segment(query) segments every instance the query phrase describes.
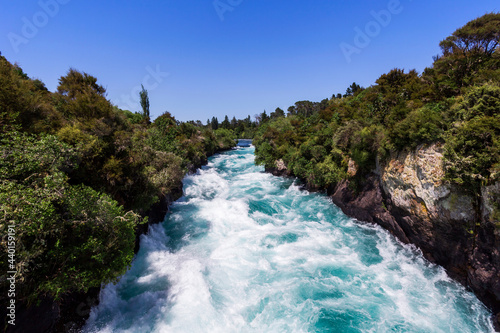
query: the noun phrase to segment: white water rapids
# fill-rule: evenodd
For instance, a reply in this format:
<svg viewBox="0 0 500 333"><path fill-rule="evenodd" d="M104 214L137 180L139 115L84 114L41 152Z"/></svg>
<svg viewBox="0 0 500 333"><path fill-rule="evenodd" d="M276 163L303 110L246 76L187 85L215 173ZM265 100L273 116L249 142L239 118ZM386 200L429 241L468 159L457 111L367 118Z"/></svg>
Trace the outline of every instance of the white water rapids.
<svg viewBox="0 0 500 333"><path fill-rule="evenodd" d="M84 331L90 332L388 332L493 332L489 312L473 294L449 278L443 269L426 261L416 249L402 244L380 227L358 222L346 216L323 195L301 190L296 181L272 176L254 164L253 148L248 146L212 157L206 168L184 179L184 197L172 205L164 223L150 227L150 234L141 236L141 247L130 269L117 284L105 286L101 293L99 306L93 309Z"/></svg>

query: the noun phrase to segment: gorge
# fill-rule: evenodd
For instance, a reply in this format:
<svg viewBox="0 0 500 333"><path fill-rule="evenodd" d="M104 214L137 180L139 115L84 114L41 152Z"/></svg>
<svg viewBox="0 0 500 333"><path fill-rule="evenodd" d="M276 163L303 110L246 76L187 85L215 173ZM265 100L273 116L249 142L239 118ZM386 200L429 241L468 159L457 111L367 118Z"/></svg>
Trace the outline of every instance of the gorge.
<svg viewBox="0 0 500 333"><path fill-rule="evenodd" d="M192 332L196 331L241 332L281 331L318 332L337 331L356 332L370 330L386 331L395 330L422 332L437 331L492 332L493 328L488 311L471 292L452 280L442 268L427 261L416 247L404 245L377 225L359 222L346 216L323 194L306 192L297 180L270 175L254 164L253 147L239 148L211 158L206 168L184 179L184 196L172 205L164 223L152 226L148 235L141 236L141 247L130 269L116 285L108 285L101 292L100 304L92 310L84 332Z"/></svg>

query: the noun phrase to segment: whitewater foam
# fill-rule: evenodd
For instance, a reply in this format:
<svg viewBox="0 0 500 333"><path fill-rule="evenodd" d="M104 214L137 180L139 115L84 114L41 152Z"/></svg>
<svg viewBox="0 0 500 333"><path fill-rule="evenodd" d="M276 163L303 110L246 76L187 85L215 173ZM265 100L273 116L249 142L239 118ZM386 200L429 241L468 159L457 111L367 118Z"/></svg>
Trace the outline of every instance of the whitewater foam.
<svg viewBox="0 0 500 333"><path fill-rule="evenodd" d="M254 165L253 146L235 150L212 158L208 166L185 179L184 197L173 205L163 224L151 227L148 235L141 236L141 248L130 269L116 285L105 286L101 293L99 306L93 309L84 331L89 332L378 332L394 331L431 332L493 332L487 309L472 294L447 277L445 270L426 261L417 249L401 244L380 227L358 222L347 217L324 196L303 191L294 180L276 177L262 172L262 168Z"/></svg>

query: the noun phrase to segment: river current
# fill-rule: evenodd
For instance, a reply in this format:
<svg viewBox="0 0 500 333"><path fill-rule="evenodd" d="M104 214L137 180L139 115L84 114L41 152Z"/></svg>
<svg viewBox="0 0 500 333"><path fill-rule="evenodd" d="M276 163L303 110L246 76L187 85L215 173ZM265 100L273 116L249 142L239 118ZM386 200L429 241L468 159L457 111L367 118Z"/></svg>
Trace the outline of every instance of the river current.
<svg viewBox="0 0 500 333"><path fill-rule="evenodd" d="M130 270L115 284L106 285L101 292L99 305L92 310L83 332L190 332L475 332L494 332L488 311L471 292L449 278L444 269L430 263L412 246L403 245L382 228L350 219L323 194L305 192L296 180L277 177L263 172L264 168L254 165L254 147L240 147L231 151L214 156L201 171L184 179L184 196L173 204L163 223L151 227L148 235L141 236L141 246Z"/></svg>

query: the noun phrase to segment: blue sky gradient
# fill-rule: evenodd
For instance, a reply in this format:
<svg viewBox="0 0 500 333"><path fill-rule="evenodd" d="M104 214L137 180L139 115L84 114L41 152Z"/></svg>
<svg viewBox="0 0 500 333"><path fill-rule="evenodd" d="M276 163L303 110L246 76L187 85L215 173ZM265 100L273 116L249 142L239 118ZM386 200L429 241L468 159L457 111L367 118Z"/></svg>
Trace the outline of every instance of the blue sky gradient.
<svg viewBox="0 0 500 333"><path fill-rule="evenodd" d="M153 119L167 110L180 120L203 120L216 115L221 121L225 115L241 118L280 107L285 110L297 100L319 101L344 90L354 81L363 86L369 86L382 74L396 67L421 71L432 64L432 57L439 53L439 42L467 22L486 13L500 11L499 0L478 1L450 0L440 1L382 0L371 1L295 0L280 1L264 0L188 0L142 1L120 0L97 1L66 0L18 1L0 0L0 51L9 61L18 63L31 77L41 79L51 91L56 90L59 78L71 67L92 74L107 88L108 98L121 108L138 111L138 88L143 82L149 92ZM375 20L373 13L389 13L392 8L394 13L384 17L383 25ZM351 45L357 51L346 57L340 45ZM356 39L357 31L362 31L368 35Z"/></svg>

